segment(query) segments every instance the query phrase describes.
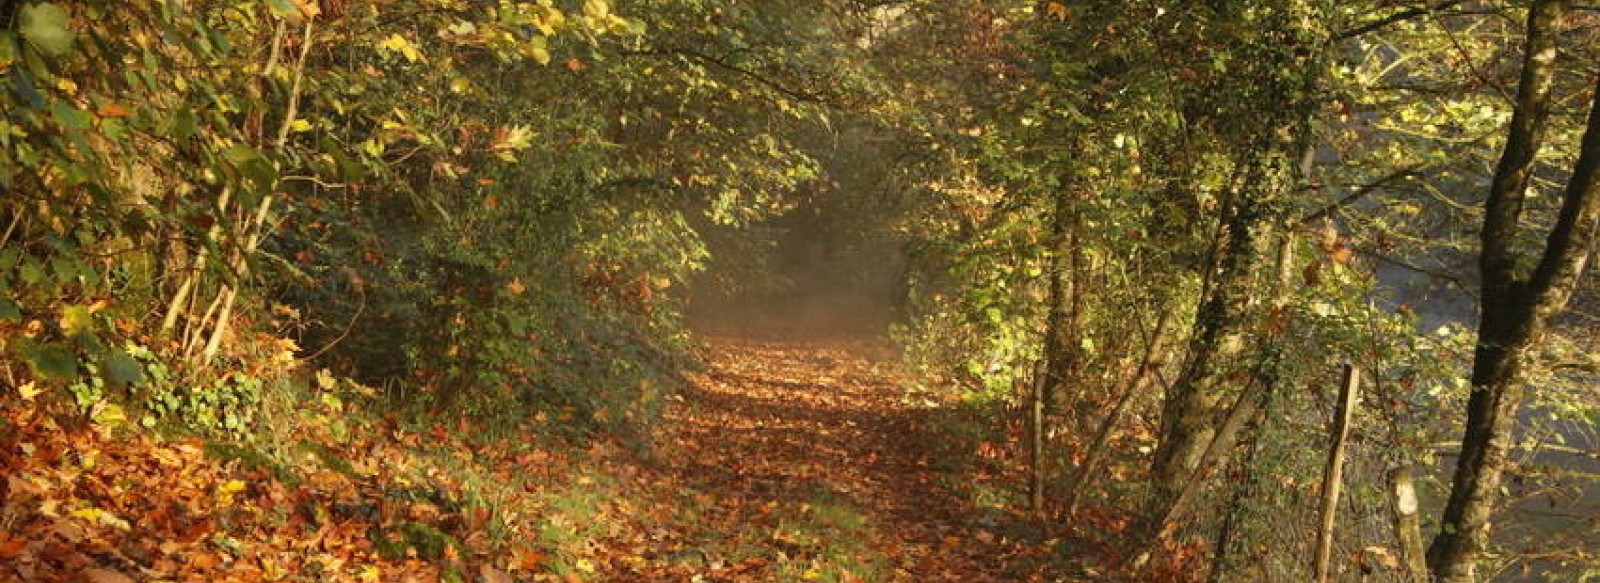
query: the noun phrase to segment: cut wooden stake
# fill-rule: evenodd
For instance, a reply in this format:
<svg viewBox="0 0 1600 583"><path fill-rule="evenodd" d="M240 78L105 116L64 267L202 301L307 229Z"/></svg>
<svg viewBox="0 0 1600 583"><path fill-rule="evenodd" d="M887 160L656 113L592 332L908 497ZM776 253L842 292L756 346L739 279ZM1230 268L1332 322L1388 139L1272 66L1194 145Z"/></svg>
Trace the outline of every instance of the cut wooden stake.
<svg viewBox="0 0 1600 583"><path fill-rule="evenodd" d="M1412 467L1403 465L1391 471L1390 477L1393 496L1392 506L1395 534L1398 541L1403 561L1411 583L1428 583L1430 576L1427 569L1425 549L1422 537L1418 503Z"/></svg>
<svg viewBox="0 0 1600 583"><path fill-rule="evenodd" d="M1332 440L1324 473L1320 528L1318 532L1318 544L1314 567L1316 583L1326 583L1328 579L1332 550L1337 505L1342 487L1342 473L1351 422L1358 395L1359 375L1358 369L1351 365L1345 365L1342 385L1332 431Z"/></svg>

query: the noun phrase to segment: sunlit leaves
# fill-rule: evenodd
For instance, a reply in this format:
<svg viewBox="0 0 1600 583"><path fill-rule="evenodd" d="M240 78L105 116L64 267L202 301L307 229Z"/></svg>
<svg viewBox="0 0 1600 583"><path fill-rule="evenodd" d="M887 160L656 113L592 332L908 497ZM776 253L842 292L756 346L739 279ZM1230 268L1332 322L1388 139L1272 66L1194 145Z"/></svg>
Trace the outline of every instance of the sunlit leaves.
<svg viewBox="0 0 1600 583"><path fill-rule="evenodd" d="M379 42L374 46L381 52L400 55L406 60L413 63L426 60L424 56L418 48L405 37L398 33L393 33Z"/></svg>
<svg viewBox="0 0 1600 583"><path fill-rule="evenodd" d="M72 51L76 34L70 29L70 15L67 10L58 4L46 2L34 4L23 4L17 14L19 31L23 39L46 55L53 57L64 56Z"/></svg>
<svg viewBox="0 0 1600 583"><path fill-rule="evenodd" d="M527 149L530 145L533 133L530 128L523 126L514 126L507 128L501 128L496 131L494 139L490 146L490 150L495 153L496 157L508 162L515 162L515 152Z"/></svg>

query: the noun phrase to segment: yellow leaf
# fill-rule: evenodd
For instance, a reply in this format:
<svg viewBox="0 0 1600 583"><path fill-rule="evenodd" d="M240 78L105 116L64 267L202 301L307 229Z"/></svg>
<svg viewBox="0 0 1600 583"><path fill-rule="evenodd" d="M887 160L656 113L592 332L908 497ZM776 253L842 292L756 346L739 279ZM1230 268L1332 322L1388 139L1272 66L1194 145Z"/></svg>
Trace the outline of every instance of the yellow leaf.
<svg viewBox="0 0 1600 583"><path fill-rule="evenodd" d="M172 450L164 448L152 450L152 455L160 465L171 467L181 467L183 464L183 458L176 452Z"/></svg>
<svg viewBox="0 0 1600 583"><path fill-rule="evenodd" d="M332 390L337 386L337 382L330 370L325 368L318 370L315 374L315 382L318 387L325 390Z"/></svg>
<svg viewBox="0 0 1600 583"><path fill-rule="evenodd" d="M64 331L70 338L91 332L93 325L91 306L68 305L62 308L62 315L58 323Z"/></svg>
<svg viewBox="0 0 1600 583"><path fill-rule="evenodd" d="M36 388L36 384L30 381L17 387L19 393L23 400L28 401L32 401L38 395L44 392L45 388Z"/></svg>
<svg viewBox="0 0 1600 583"><path fill-rule="evenodd" d="M287 574L281 566L275 561L267 557L261 557L260 560L263 576L267 581L275 581L284 578Z"/></svg>
<svg viewBox="0 0 1600 583"><path fill-rule="evenodd" d="M594 573L596 570L595 566L590 560L583 558L578 558L574 564L574 567L579 571L586 573Z"/></svg>
<svg viewBox="0 0 1600 583"><path fill-rule="evenodd" d="M233 505L234 501L234 495L245 490L245 483L240 480L231 480L218 486L216 496L218 506L225 507Z"/></svg>
<svg viewBox="0 0 1600 583"><path fill-rule="evenodd" d="M397 33L395 33L376 44L376 48L382 52L393 53L397 53L410 62L414 62L425 60L422 54L409 40Z"/></svg>
<svg viewBox="0 0 1600 583"><path fill-rule="evenodd" d="M380 580L381 572L377 566L370 565L365 567L358 576L359 579L363 581L375 582Z"/></svg>
<svg viewBox="0 0 1600 583"><path fill-rule="evenodd" d="M106 526L115 528L125 531L131 530L131 525L126 521L112 513L101 509L91 507L72 511L69 516L87 521L102 526Z"/></svg>
<svg viewBox="0 0 1600 583"><path fill-rule="evenodd" d="M295 132L301 132L310 131L313 127L311 123L304 119L297 119L290 124L290 129Z"/></svg>
<svg viewBox="0 0 1600 583"><path fill-rule="evenodd" d="M318 3L314 0L292 0L296 7L301 13L304 18L314 18L320 15L322 12Z"/></svg>
<svg viewBox="0 0 1600 583"><path fill-rule="evenodd" d="M547 40L541 36L536 36L531 38L521 46L521 52L523 56L532 59L541 65L548 65L551 60L551 56L548 49Z"/></svg>
<svg viewBox="0 0 1600 583"><path fill-rule="evenodd" d="M97 404L91 412L91 419L95 424L107 427L116 427L127 420L126 414L124 410L120 405L102 402Z"/></svg>

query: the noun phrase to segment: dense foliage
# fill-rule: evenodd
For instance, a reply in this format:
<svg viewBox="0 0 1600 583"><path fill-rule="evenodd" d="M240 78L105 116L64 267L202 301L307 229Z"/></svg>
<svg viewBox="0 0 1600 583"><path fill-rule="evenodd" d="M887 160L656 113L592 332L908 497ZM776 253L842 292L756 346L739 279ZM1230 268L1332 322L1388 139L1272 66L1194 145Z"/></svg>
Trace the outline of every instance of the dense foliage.
<svg viewBox="0 0 1600 583"><path fill-rule="evenodd" d="M1596 411L1592 275L1583 274L1599 215L1595 10L1569 2L1244 0L927 1L787 0L7 0L0 13L0 396L80 426L270 440L288 411L344 389L407 421L464 419L570 437L651 434L664 399L695 364L686 312L705 330L803 335L891 327L918 388L961 397L1026 471L1028 513L1079 544L1129 550L1108 560L1123 575L1302 581L1318 569L1301 559L1320 534L1348 531L1335 555L1399 581L1433 574L1455 582L1506 569L1593 574L1597 540L1572 528L1490 527L1493 509L1523 509L1536 494L1589 509L1597 489L1557 453L1590 458ZM1338 377L1362 370L1350 458L1329 460L1329 420L1340 416ZM1437 539L1426 564L1393 500L1412 472L1421 475L1424 528ZM1328 467L1349 467L1343 515L1327 514Z"/></svg>

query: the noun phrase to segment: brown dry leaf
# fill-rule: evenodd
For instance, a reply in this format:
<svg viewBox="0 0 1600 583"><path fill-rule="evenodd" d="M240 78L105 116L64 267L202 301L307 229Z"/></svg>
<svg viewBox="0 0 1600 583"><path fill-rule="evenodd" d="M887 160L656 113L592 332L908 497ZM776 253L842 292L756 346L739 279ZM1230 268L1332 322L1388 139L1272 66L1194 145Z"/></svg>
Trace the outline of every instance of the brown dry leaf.
<svg viewBox="0 0 1600 583"><path fill-rule="evenodd" d="M136 583L134 579L126 575L114 570L98 568L91 568L83 571L80 575L80 580L84 583Z"/></svg>
<svg viewBox="0 0 1600 583"><path fill-rule="evenodd" d="M480 566L480 576L483 583L515 583L515 581L510 575L487 564Z"/></svg>
<svg viewBox="0 0 1600 583"><path fill-rule="evenodd" d="M1391 570L1397 570L1401 568L1400 560L1388 548L1381 546L1368 546L1363 549L1364 552L1379 564Z"/></svg>

